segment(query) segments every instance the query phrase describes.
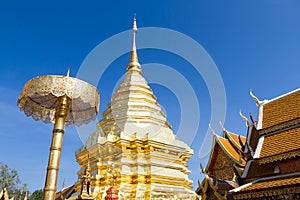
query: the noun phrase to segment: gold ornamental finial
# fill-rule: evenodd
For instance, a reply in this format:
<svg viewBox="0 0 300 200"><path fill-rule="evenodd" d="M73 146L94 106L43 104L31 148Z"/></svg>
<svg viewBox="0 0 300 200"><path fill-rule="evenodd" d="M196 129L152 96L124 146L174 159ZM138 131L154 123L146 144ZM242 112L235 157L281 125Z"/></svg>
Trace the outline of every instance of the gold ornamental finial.
<svg viewBox="0 0 300 200"><path fill-rule="evenodd" d="M222 122L220 120L219 123L223 131L226 132L226 130Z"/></svg>
<svg viewBox="0 0 300 200"><path fill-rule="evenodd" d="M250 95L256 102L256 106L260 106L261 102L252 92L252 89L250 89Z"/></svg>
<svg viewBox="0 0 300 200"><path fill-rule="evenodd" d="M200 164L200 168L202 172L202 173L206 175L207 174L205 169L201 163Z"/></svg>
<svg viewBox="0 0 300 200"><path fill-rule="evenodd" d="M209 128L213 134L214 135L216 136L217 135L213 129L212 128L210 124L209 123Z"/></svg>
<svg viewBox="0 0 300 200"><path fill-rule="evenodd" d="M134 15L134 17L132 29L133 38L132 45L132 49L130 57L130 63L128 64L127 71L132 68L138 69L139 72L140 70L140 65L138 61L138 57L136 47L136 35L138 30L137 27L136 19L136 15Z"/></svg>
<svg viewBox="0 0 300 200"><path fill-rule="evenodd" d="M239 113L242 118L246 123L246 126L249 127L249 122L247 118L248 117L245 117L242 113L241 108Z"/></svg>

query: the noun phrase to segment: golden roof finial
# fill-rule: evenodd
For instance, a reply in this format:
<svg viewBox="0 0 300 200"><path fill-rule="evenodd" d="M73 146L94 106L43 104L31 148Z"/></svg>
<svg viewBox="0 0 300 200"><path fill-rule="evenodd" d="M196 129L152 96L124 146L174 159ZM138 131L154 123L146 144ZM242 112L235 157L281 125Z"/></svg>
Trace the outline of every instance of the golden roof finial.
<svg viewBox="0 0 300 200"><path fill-rule="evenodd" d="M209 123L209 128L213 134L214 135L216 136L217 135L213 129L212 128L210 124Z"/></svg>
<svg viewBox="0 0 300 200"><path fill-rule="evenodd" d="M250 89L250 95L256 102L256 106L260 106L261 102L252 92L252 89Z"/></svg>
<svg viewBox="0 0 300 200"><path fill-rule="evenodd" d="M223 131L226 132L226 130L222 122L220 120L219 123Z"/></svg>
<svg viewBox="0 0 300 200"><path fill-rule="evenodd" d="M242 113L241 108L239 113L242 118L246 123L246 126L249 127L249 122L247 118L248 117L245 117Z"/></svg>
<svg viewBox="0 0 300 200"><path fill-rule="evenodd" d="M136 47L136 35L138 30L137 27L136 19L136 15L134 15L134 18L132 30L133 38L132 45L132 49L130 57L130 64L129 62L127 70L132 69L130 68L137 67L139 70L140 66L140 65L138 61L138 57Z"/></svg>
<svg viewBox="0 0 300 200"><path fill-rule="evenodd" d="M203 174L207 174L206 170L205 169L201 163L200 164L200 168Z"/></svg>

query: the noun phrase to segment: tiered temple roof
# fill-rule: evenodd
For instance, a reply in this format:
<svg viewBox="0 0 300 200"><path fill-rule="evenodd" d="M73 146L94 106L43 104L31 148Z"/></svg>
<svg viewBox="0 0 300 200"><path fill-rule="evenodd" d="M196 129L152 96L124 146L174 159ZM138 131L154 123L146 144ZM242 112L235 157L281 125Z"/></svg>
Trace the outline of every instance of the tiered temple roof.
<svg viewBox="0 0 300 200"><path fill-rule="evenodd" d="M228 130L224 130L224 136L222 137L223 136L214 135L214 140L210 157L206 169L208 170L209 174L213 175L214 173L214 169L215 165L218 160L219 153L220 149L229 159L231 161L241 167L244 167L245 163L245 159L242 156L242 145L245 144L246 138L227 131ZM241 140L242 144L240 144L240 140Z"/></svg>
<svg viewBox="0 0 300 200"><path fill-rule="evenodd" d="M296 90L266 102L260 105L261 112L260 110L260 112L262 116L261 123L262 123L260 128L262 129L266 129L272 127L275 129L277 127L279 128L280 125L286 124L286 122L289 122L300 118L300 89Z"/></svg>
<svg viewBox="0 0 300 200"><path fill-rule="evenodd" d="M280 132L276 134L266 135L263 142L259 156L259 159L260 163L265 163L277 161L281 160L295 157L300 155L299 146L300 148L300 127Z"/></svg>
<svg viewBox="0 0 300 200"><path fill-rule="evenodd" d="M278 199L282 198L287 199L300 199L300 139L300 89L291 92L271 100L260 101L255 97L259 107L258 119L257 123L251 124L251 128L249 128L247 141L250 143L252 141L252 146L248 145L247 151L253 151L252 155L247 161L245 169L242 176L244 183L243 185L231 191L235 199L254 199L267 198ZM255 146L253 141L257 141Z"/></svg>
<svg viewBox="0 0 300 200"><path fill-rule="evenodd" d="M300 88L291 92L271 100L267 100L261 101L250 92L259 109L257 122L251 117L251 122L241 114L248 127L247 137L246 138L230 133L224 129L224 137L215 135L214 143L206 170L202 170L206 175L205 179L199 186L196 192L206 199L214 198L219 199L300 199L300 106ZM230 182L231 174L229 164L235 165L235 175L237 175L235 188ZM218 186L218 182L223 184Z"/></svg>
<svg viewBox="0 0 300 200"><path fill-rule="evenodd" d="M239 187L236 178L240 175L243 170L246 162L242 154L243 150L243 146L246 142L246 138L230 132L224 129L223 132L223 137L219 136L214 133L214 139L209 161L205 170L203 168L203 172L205 175L205 177L201 184L199 182L199 186L195 192L200 195L203 199L217 198L218 199L227 199L227 191Z"/></svg>

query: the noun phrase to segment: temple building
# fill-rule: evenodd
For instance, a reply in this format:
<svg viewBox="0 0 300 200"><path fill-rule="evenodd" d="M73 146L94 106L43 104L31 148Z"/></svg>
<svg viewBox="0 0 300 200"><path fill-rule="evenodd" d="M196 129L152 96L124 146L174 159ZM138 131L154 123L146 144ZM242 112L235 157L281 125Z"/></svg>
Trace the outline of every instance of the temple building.
<svg viewBox="0 0 300 200"><path fill-rule="evenodd" d="M230 132L223 127L223 137L218 135L211 129L213 133L214 137L213 143L209 160L205 169L204 170L201 164L202 171L205 175L204 181L198 183L198 188L196 189L196 193L201 196L203 200L208 199L227 199L227 195L228 191L237 187L238 187L238 178L242 173L244 169L246 163L245 159L242 155L244 146L246 142L246 138Z"/></svg>
<svg viewBox="0 0 300 200"><path fill-rule="evenodd" d="M104 199L106 193L112 186L118 190L119 199L196 199L197 195L192 189L192 182L188 177L190 172L186 163L193 154L193 150L186 144L175 136L170 125L166 119L166 117L147 82L143 76L136 49L135 39L137 31L136 20L134 19L133 30L133 44L129 63L127 66L126 74L119 86L115 91L107 108L102 115L102 120L97 124L96 131L90 135L85 145L76 151L76 159L80 166L80 170L78 173L79 180L75 185L75 193L69 198L90 199ZM84 196L82 193L84 187Z"/></svg>
<svg viewBox="0 0 300 200"><path fill-rule="evenodd" d="M211 152L211 157L206 169L202 170L205 175L205 178L196 191L203 199L290 199L288 200L300 199L300 102L300 88L291 92L270 100L261 101L250 92L258 107L258 119L256 122L252 116L250 122L243 116L248 127L247 135L246 139L241 137L238 139L239 143L232 143L232 139L225 135L223 137L215 136L215 144ZM232 170L235 172L234 183L228 181L232 178ZM229 151L232 146L239 151ZM228 169L219 164L213 164L223 162ZM224 173L215 173L224 168ZM221 147L216 152L216 144ZM225 142L231 142L231 145L226 145ZM235 144L241 144L240 148ZM238 159L242 162L237 163ZM233 186L230 189L229 185Z"/></svg>
<svg viewBox="0 0 300 200"><path fill-rule="evenodd" d="M242 177L243 183L241 186L230 191L235 199L300 199L300 113L300 88L271 100L260 101L251 93L252 96L256 101L258 108L258 122L253 121L249 127L248 132L247 144L245 151L249 156Z"/></svg>

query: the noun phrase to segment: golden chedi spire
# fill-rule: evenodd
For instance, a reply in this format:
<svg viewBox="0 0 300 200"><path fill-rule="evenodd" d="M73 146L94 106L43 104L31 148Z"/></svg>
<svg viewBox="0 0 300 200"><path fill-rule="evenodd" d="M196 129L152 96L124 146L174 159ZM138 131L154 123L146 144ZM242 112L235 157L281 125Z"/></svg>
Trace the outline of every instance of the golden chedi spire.
<svg viewBox="0 0 300 200"><path fill-rule="evenodd" d="M190 172L186 163L193 154L193 150L176 136L167 120L166 116L158 102L155 95L146 80L142 75L141 66L138 61L135 39L137 30L136 19L134 18L132 31L133 35L132 51L126 73L116 89L106 110L103 112L101 121L97 124L97 128L88 138L85 145L76 152L76 158L81 167L80 172L84 172L87 154L93 155L93 162L90 173L94 175L95 179L95 184L90 185L94 189L93 195L99 195L104 199L106 188L112 186L119 191L119 195L124 197L124 199L195 199L195 194L191 189L192 181L189 180L188 175ZM76 186L78 192L80 189L80 185Z"/></svg>
<svg viewBox="0 0 300 200"><path fill-rule="evenodd" d="M127 67L127 72L131 71L131 70L140 72L141 74L141 67L138 61L138 57L136 47L136 39L137 29L136 16L134 16L134 18L132 30L133 37L132 40L132 49L130 57L130 61Z"/></svg>

